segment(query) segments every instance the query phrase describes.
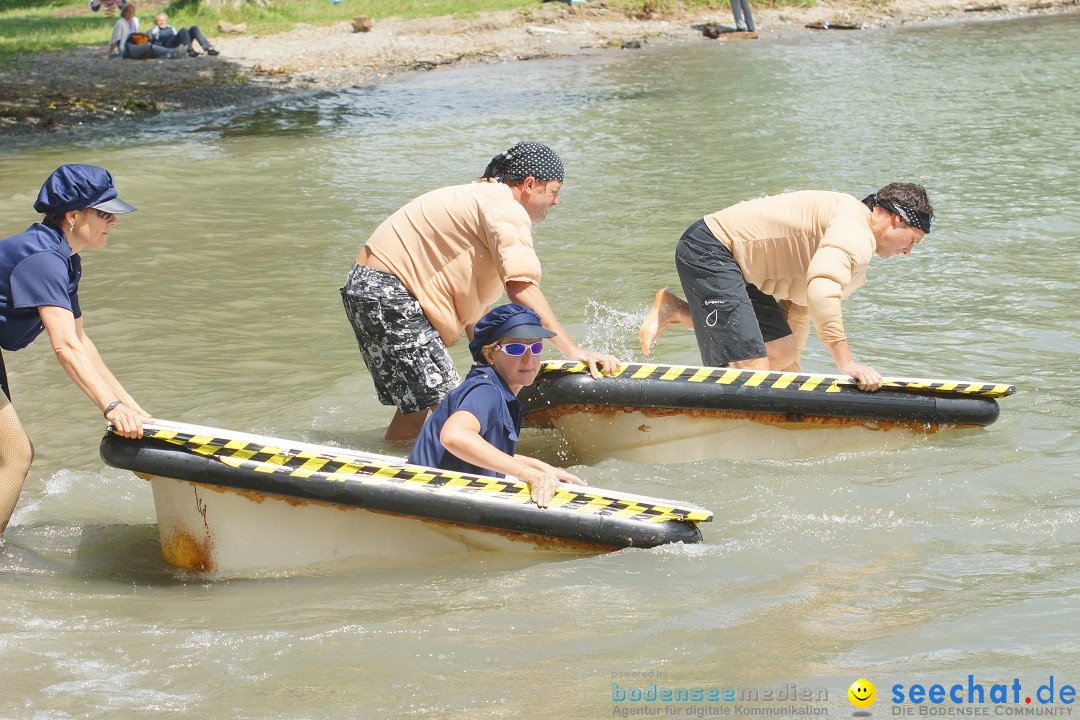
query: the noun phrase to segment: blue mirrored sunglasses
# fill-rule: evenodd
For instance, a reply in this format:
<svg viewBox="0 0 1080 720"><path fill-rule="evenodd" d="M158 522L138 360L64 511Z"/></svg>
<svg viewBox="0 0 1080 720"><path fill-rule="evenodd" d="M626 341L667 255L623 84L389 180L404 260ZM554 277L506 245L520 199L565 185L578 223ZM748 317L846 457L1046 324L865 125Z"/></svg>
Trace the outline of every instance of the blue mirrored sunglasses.
<svg viewBox="0 0 1080 720"><path fill-rule="evenodd" d="M544 344L541 340L530 344L518 343L497 344L496 348L503 351L507 355L515 357L519 357L525 354L527 349L534 355L539 355L543 350Z"/></svg>

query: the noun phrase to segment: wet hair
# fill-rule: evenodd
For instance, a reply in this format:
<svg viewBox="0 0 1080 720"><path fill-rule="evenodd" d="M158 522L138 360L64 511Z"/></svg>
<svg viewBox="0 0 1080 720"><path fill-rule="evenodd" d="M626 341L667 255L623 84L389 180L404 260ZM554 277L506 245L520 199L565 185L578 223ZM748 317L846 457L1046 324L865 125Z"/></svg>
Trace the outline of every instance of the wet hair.
<svg viewBox="0 0 1080 720"><path fill-rule="evenodd" d="M895 202L920 212L933 216L934 212L925 190L921 185L906 183L890 183L879 190L876 194L878 198Z"/></svg>
<svg viewBox="0 0 1080 720"><path fill-rule="evenodd" d="M872 211L875 206L879 206L888 211L897 215L909 225L929 233L934 212L924 188L920 185L908 183L890 183L868 197L862 200Z"/></svg>

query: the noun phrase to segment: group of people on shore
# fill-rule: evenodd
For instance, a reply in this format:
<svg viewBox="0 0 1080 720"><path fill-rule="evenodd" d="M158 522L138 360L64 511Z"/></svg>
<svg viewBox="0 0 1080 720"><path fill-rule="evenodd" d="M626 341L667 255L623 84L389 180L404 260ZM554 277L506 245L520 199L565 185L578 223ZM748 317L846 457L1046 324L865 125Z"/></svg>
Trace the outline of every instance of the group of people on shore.
<svg viewBox="0 0 1080 720"><path fill-rule="evenodd" d="M207 55L219 55L199 26L185 27L179 30L168 24L168 15L163 12L155 13L155 24L146 33L141 32L135 4L124 0L114 0L108 9L119 9L121 15L114 24L108 49L100 58L106 59L111 57L133 59L160 58L174 59L179 57L182 51L192 58L202 54L193 47L196 41ZM96 12L102 8L103 0L91 0L90 9Z"/></svg>
<svg viewBox="0 0 1080 720"><path fill-rule="evenodd" d="M495 156L477 181L436 189L419 196L385 219L364 243L340 291L347 315L381 403L397 408L385 434L389 441L415 440L409 462L496 477L512 474L529 485L533 501L545 508L561 483L585 484L569 472L515 452L525 410L516 395L535 380L546 341L572 360L587 364L594 379L617 374L621 362L612 354L580 347L561 326L540 287L541 266L533 245L532 228L557 205L564 180L562 159L546 144L524 141ZM677 324L694 329L704 365L797 371L811 322L840 370L869 392L881 388L883 378L873 367L857 362L844 333L841 301L865 283L870 258L908 255L929 231L934 212L923 187L894 182L863 198L830 191L798 191L746 201L694 221L675 246L675 263L686 299L660 288L638 333L646 356L659 334ZM0 241L0 349L14 352L46 332L67 374L124 437L138 438L150 417L113 376L85 332L78 297L82 249L104 247L117 216L136 209L118 198L112 176L101 167L66 164L52 173L42 187L34 209L45 217L21 234ZM0 534L7 525L33 458L32 446L15 413L0 354ZM475 366L461 382L447 349L466 336ZM511 302L487 310L504 292Z"/></svg>

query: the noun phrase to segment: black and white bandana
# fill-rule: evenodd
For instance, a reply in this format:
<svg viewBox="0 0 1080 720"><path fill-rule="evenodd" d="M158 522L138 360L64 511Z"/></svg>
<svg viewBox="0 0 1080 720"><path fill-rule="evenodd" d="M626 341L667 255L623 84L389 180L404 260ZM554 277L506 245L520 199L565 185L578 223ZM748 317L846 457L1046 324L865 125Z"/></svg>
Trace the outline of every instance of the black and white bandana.
<svg viewBox="0 0 1080 720"><path fill-rule="evenodd" d="M506 151L494 157L485 169L482 178L500 181L519 181L529 176L542 181L564 180L564 170L562 162L556 153L544 144L522 140Z"/></svg>
<svg viewBox="0 0 1080 720"><path fill-rule="evenodd" d="M876 194L872 194L862 201L871 209L876 205L896 214L906 223L911 226L919 229L928 234L930 231L932 215L919 211L899 203L879 198Z"/></svg>

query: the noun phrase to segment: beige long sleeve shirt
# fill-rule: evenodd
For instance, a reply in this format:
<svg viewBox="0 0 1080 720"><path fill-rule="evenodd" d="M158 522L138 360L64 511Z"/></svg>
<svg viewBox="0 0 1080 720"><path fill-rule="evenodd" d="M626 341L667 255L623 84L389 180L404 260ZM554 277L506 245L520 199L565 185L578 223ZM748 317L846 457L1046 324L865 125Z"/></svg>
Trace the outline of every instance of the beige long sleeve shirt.
<svg viewBox="0 0 1080 720"><path fill-rule="evenodd" d="M841 301L865 283L868 264L876 249L871 211L852 195L825 191L800 191L746 201L704 217L707 227L731 252L747 281L781 301L801 351L807 335L809 317L822 343L834 343L846 339L841 310Z"/></svg>
<svg viewBox="0 0 1080 720"><path fill-rule="evenodd" d="M466 326L474 324L500 295L508 281L522 281L540 285L541 267L533 247L530 218L524 207L514 199L511 189L503 183L478 182L434 190L411 201L380 224L361 250L357 260L363 264L367 257L374 257L393 273L418 300L426 316L448 346L457 341Z"/></svg>

